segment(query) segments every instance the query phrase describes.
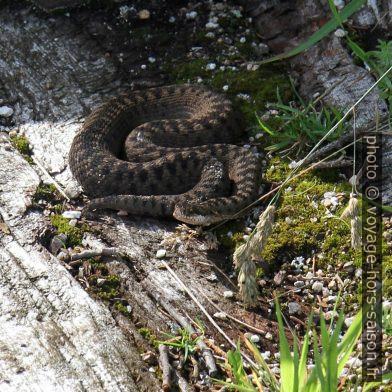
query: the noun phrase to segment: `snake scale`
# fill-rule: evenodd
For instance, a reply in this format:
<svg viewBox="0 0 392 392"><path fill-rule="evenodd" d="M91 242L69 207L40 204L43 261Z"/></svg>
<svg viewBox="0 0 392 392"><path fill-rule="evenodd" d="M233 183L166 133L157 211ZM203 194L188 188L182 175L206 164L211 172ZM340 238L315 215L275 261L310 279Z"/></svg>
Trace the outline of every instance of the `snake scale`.
<svg viewBox="0 0 392 392"><path fill-rule="evenodd" d="M81 131L75 136L70 150L69 159L71 171L86 193L93 198L85 209L89 210L107 208L117 210L125 210L133 214L160 217L173 217L182 222L197 225L208 225L231 217L257 198L260 172L258 160L250 150L236 145L244 127L242 117L229 100L201 86L185 85L176 85L136 91L112 99L100 106L87 117Z"/></svg>

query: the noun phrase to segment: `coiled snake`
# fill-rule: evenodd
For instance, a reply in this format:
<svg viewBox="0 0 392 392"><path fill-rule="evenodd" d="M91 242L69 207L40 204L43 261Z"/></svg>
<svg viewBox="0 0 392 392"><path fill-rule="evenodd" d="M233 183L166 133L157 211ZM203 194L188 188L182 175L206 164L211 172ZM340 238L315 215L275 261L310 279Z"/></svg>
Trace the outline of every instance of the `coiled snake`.
<svg viewBox="0 0 392 392"><path fill-rule="evenodd" d="M177 220L196 225L207 225L229 218L253 201L257 195L259 175L259 164L253 153L247 149L234 145L243 130L242 119L229 100L201 86L182 85L155 88L134 92L112 99L98 108L87 117L82 129L73 140L69 156L70 169L87 194L94 198L86 208L91 209L107 208L127 211L133 214L161 217L174 216Z"/></svg>

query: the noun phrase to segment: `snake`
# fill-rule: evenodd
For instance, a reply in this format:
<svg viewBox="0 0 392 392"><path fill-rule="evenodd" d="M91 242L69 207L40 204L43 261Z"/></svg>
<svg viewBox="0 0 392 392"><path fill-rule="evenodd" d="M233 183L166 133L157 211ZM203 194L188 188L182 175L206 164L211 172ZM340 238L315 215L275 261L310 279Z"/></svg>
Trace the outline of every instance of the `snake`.
<svg viewBox="0 0 392 392"><path fill-rule="evenodd" d="M138 91L131 91L110 99L87 116L81 129L74 138L69 153L69 165L73 175L91 200L83 209L83 213L103 209L126 211L131 214L161 218L172 218L190 225L207 226L233 217L257 198L260 178L260 164L257 157L250 149L238 144L244 131L244 120L239 109L227 98L201 85L174 85L150 88Z"/></svg>

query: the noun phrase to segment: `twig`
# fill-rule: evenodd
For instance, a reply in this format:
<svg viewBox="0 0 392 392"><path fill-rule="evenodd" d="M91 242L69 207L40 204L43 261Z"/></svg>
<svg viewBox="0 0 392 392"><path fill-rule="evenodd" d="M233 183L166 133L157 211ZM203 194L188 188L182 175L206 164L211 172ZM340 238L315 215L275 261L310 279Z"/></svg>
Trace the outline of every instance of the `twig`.
<svg viewBox="0 0 392 392"><path fill-rule="evenodd" d="M80 264L82 259L87 259L99 256L107 256L111 257L116 256L121 257L122 254L115 248L103 248L99 250L89 250L83 251L79 253L71 254L63 251L58 258L63 261L68 262L70 266L72 266Z"/></svg>
<svg viewBox="0 0 392 392"><path fill-rule="evenodd" d="M162 262L165 267L181 287L190 297L196 304L199 308L205 315L211 323L225 339L229 342L232 347L236 349L237 347L236 345L222 329L215 321L212 317L200 303L195 296L171 268L163 259ZM247 355L241 351L241 354L246 361L255 368L258 369L258 365Z"/></svg>
<svg viewBox="0 0 392 392"><path fill-rule="evenodd" d="M192 326L185 317L180 314L174 307L159 297L154 297L159 303L170 315L174 319L184 328L188 330L192 334L197 333ZM197 340L197 345L200 349L206 365L208 369L210 377L217 374L217 368L212 354L210 350L202 339Z"/></svg>
<svg viewBox="0 0 392 392"><path fill-rule="evenodd" d="M206 339L206 343L209 348L210 348L221 357L225 358L227 357L227 353L218 346L210 339Z"/></svg>
<svg viewBox="0 0 392 392"><path fill-rule="evenodd" d="M220 312L225 313L226 317L235 322L246 327L248 329L253 331L254 332L262 334L265 334L265 331L263 331L257 328L238 319L228 314L222 310L214 303L212 302L202 290L198 290L199 293L214 307L215 307L218 312Z"/></svg>
<svg viewBox="0 0 392 392"><path fill-rule="evenodd" d="M178 387L181 392L194 392L194 388L191 387L188 383L182 376L179 371L176 370L175 373L177 380Z"/></svg>
<svg viewBox="0 0 392 392"><path fill-rule="evenodd" d="M58 183L49 173L37 159L34 155L31 155L31 157L33 161L41 170L50 181L56 188L63 197L68 201L70 201L70 199L66 194L62 188Z"/></svg>
<svg viewBox="0 0 392 392"><path fill-rule="evenodd" d="M319 162L315 164L312 168L315 169L326 169L337 168L348 167L353 165L353 160L349 159L343 159L343 157L341 157L337 159L332 161Z"/></svg>
<svg viewBox="0 0 392 392"><path fill-rule="evenodd" d="M162 388L165 392L169 392L171 389L172 381L171 377L172 371L172 367L169 360L168 350L167 346L163 344L159 344L158 348L159 352L159 364L160 368L162 371Z"/></svg>
<svg viewBox="0 0 392 392"><path fill-rule="evenodd" d="M197 361L192 354L191 356L190 354L190 358L193 366L193 371L191 377L196 380L198 379L200 374L199 370L199 366Z"/></svg>

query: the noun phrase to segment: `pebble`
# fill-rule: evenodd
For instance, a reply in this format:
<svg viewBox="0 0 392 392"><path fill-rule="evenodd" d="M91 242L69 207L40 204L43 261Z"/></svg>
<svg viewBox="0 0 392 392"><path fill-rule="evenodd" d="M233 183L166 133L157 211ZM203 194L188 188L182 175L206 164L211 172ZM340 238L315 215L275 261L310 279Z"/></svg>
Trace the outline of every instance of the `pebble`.
<svg viewBox="0 0 392 392"><path fill-rule="evenodd" d="M286 275L286 271L280 271L274 276L273 281L275 285L280 286L282 283Z"/></svg>
<svg viewBox="0 0 392 392"><path fill-rule="evenodd" d="M355 271L355 277L357 278L361 278L362 276L362 272L363 272L361 268L357 268Z"/></svg>
<svg viewBox="0 0 392 392"><path fill-rule="evenodd" d="M269 332L267 332L265 336L266 339L269 340L273 340L273 335Z"/></svg>
<svg viewBox="0 0 392 392"><path fill-rule="evenodd" d="M328 284L328 288L332 290L335 290L336 288L336 281L334 280L330 281Z"/></svg>
<svg viewBox="0 0 392 392"><path fill-rule="evenodd" d="M215 38L215 33L211 31L207 33L206 36L208 38Z"/></svg>
<svg viewBox="0 0 392 392"><path fill-rule="evenodd" d="M71 210L67 211L64 211L62 214L63 217L69 219L80 219L81 215L81 211Z"/></svg>
<svg viewBox="0 0 392 392"><path fill-rule="evenodd" d="M138 15L139 19L144 20L146 20L150 18L150 14L151 15L149 10L145 9L144 9L140 11L139 11Z"/></svg>
<svg viewBox="0 0 392 392"><path fill-rule="evenodd" d="M212 273L206 277L207 280L211 282L215 282L219 280L218 279L215 273Z"/></svg>
<svg viewBox="0 0 392 392"><path fill-rule="evenodd" d="M271 357L271 353L270 351L266 351L262 353L261 352L262 357L266 360L270 358Z"/></svg>
<svg viewBox="0 0 392 392"><path fill-rule="evenodd" d="M309 271L309 273L308 271L305 277L307 279L312 279L314 277L313 273Z"/></svg>
<svg viewBox="0 0 392 392"><path fill-rule="evenodd" d="M214 63L208 63L206 66L206 70L215 70L216 68L216 64Z"/></svg>
<svg viewBox="0 0 392 392"><path fill-rule="evenodd" d="M323 283L321 282L314 282L312 286L312 290L316 293L321 293L323 289Z"/></svg>
<svg viewBox="0 0 392 392"><path fill-rule="evenodd" d="M301 310L301 308L299 304L295 302L291 302L287 304L289 305L288 306L289 314L295 314L300 312Z"/></svg>
<svg viewBox="0 0 392 392"><path fill-rule="evenodd" d="M260 339L259 335L255 334L254 334L252 335L251 335L249 340L254 343L259 343L260 341Z"/></svg>
<svg viewBox="0 0 392 392"><path fill-rule="evenodd" d="M340 9L344 8L345 4L345 1L343 0L334 0L334 4L336 7L337 8L340 10Z"/></svg>
<svg viewBox="0 0 392 392"><path fill-rule="evenodd" d="M157 60L153 57L149 57L148 60L150 63L155 63L156 61Z"/></svg>
<svg viewBox="0 0 392 392"><path fill-rule="evenodd" d="M263 134L261 133L257 133L255 136L256 139L259 139L263 137Z"/></svg>
<svg viewBox="0 0 392 392"><path fill-rule="evenodd" d="M142 64L141 67L141 69L145 70L147 67L145 64Z"/></svg>
<svg viewBox="0 0 392 392"><path fill-rule="evenodd" d="M166 255L166 250L164 249L159 249L156 253L156 257L159 258L164 258Z"/></svg>
<svg viewBox="0 0 392 392"><path fill-rule="evenodd" d="M264 55L268 53L270 50L269 46L263 43L259 43L259 44L256 48L256 53L260 55Z"/></svg>
<svg viewBox="0 0 392 392"><path fill-rule="evenodd" d="M106 281L106 279L102 278L97 278L97 284L98 286L102 286Z"/></svg>
<svg viewBox="0 0 392 392"><path fill-rule="evenodd" d="M354 320L354 317L346 317L344 321L344 325L345 324L347 328L349 328Z"/></svg>
<svg viewBox="0 0 392 392"><path fill-rule="evenodd" d="M303 281L296 281L295 283L294 281L294 286L298 288L304 287L305 286L305 282Z"/></svg>
<svg viewBox="0 0 392 392"><path fill-rule="evenodd" d="M337 29L334 34L336 37L340 38L345 37L347 33L346 32L345 30L341 29Z"/></svg>
<svg viewBox="0 0 392 392"><path fill-rule="evenodd" d="M196 11L192 11L188 13L186 13L186 18L189 19L195 19L197 16L198 15Z"/></svg>
<svg viewBox="0 0 392 392"><path fill-rule="evenodd" d="M214 318L216 318L220 319L225 320L227 317L226 313L222 312L217 312L213 314Z"/></svg>
<svg viewBox="0 0 392 392"><path fill-rule="evenodd" d="M230 290L225 290L223 294L224 298L233 298L234 296L234 292Z"/></svg>
<svg viewBox="0 0 392 392"><path fill-rule="evenodd" d="M246 42L246 38L245 37L241 37L240 39L240 43L245 43Z"/></svg>
<svg viewBox="0 0 392 392"><path fill-rule="evenodd" d="M1 106L0 109L0 116L4 117L8 117L12 116L14 112L13 109L7 106Z"/></svg>
<svg viewBox="0 0 392 392"><path fill-rule="evenodd" d="M49 249L52 254L56 256L60 251L61 249L66 248L65 243L67 240L68 236L65 234L57 234L59 235L55 235L52 240L51 240Z"/></svg>
<svg viewBox="0 0 392 392"><path fill-rule="evenodd" d="M327 302L332 302L334 303L336 301L337 297L336 295L329 295L327 299L329 301Z"/></svg>
<svg viewBox="0 0 392 392"><path fill-rule="evenodd" d="M331 294L329 289L328 288L324 288L323 287L322 292L323 297L327 297Z"/></svg>
<svg viewBox="0 0 392 392"><path fill-rule="evenodd" d="M211 30L217 29L220 26L216 23L212 22L209 22L205 25L206 29Z"/></svg>
<svg viewBox="0 0 392 392"><path fill-rule="evenodd" d="M171 16L169 19L169 23L175 23L176 19L174 16Z"/></svg>
<svg viewBox="0 0 392 392"><path fill-rule="evenodd" d="M128 216L128 212L124 210L119 210L117 213L118 216Z"/></svg>

